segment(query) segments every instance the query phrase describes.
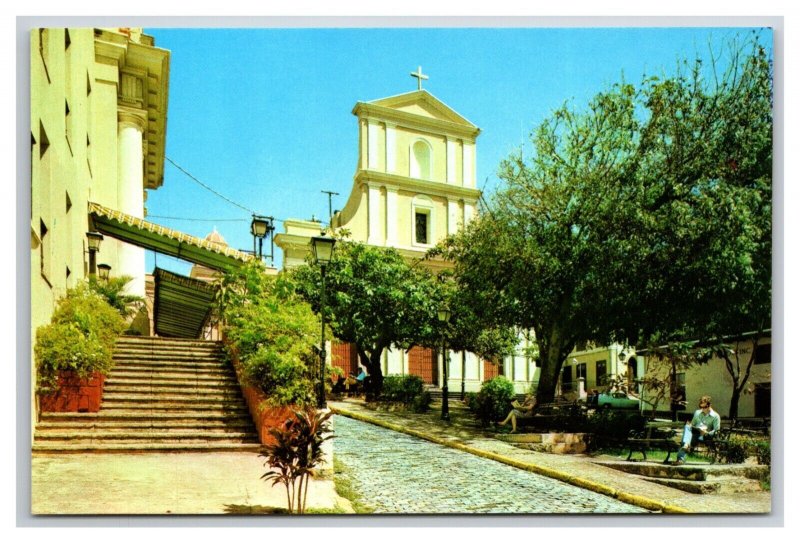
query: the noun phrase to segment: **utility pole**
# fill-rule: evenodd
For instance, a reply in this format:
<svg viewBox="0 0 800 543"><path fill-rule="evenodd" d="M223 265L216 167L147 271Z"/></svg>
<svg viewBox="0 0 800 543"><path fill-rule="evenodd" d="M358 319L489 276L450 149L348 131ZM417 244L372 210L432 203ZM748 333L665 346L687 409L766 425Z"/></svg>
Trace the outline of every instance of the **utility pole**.
<svg viewBox="0 0 800 543"><path fill-rule="evenodd" d="M338 192L328 191L324 190L320 192L327 194L328 195L329 205L329 227L332 227L332 196L340 194Z"/></svg>

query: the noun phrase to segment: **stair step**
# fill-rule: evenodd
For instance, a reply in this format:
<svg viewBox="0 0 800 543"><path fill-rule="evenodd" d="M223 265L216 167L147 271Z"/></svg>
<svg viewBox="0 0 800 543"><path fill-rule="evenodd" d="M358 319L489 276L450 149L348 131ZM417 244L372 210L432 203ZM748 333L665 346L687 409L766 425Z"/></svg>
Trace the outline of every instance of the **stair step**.
<svg viewBox="0 0 800 543"><path fill-rule="evenodd" d="M105 392L103 395L103 401L123 402L165 402L169 403L192 402L203 403L212 402L237 402L241 397L237 391L226 392L223 390L217 391L213 391L209 394L194 394L192 390L186 390L178 392L170 392L166 390L155 389L150 391L134 393L112 392Z"/></svg>
<svg viewBox="0 0 800 543"><path fill-rule="evenodd" d="M32 452L41 454L54 453L127 453L160 452L256 452L261 451L261 445L257 443L160 443L102 444L96 443L88 444L33 443Z"/></svg>
<svg viewBox="0 0 800 543"><path fill-rule="evenodd" d="M37 426L36 431L57 431L96 430L100 431L111 430L121 430L125 431L134 430L168 431L177 430L189 430L206 431L211 430L234 431L249 431L253 429L252 421L244 419L236 421L175 420L166 421L138 420L99 421L87 423L83 421L72 421L40 422Z"/></svg>
<svg viewBox="0 0 800 543"><path fill-rule="evenodd" d="M645 480L687 492L698 494L731 494L751 492L757 492L761 490L759 481L742 477L718 477L712 480L699 480L701 481L650 477L641 477Z"/></svg>
<svg viewBox="0 0 800 543"><path fill-rule="evenodd" d="M150 412L157 413L161 412L192 411L199 412L198 416L202 417L206 416L203 411L217 412L222 414L229 413L239 414L240 413L248 413L247 408L243 403L241 406L227 402L173 402L143 403L119 401L104 401L101 405L101 410L118 410L129 411Z"/></svg>
<svg viewBox="0 0 800 543"><path fill-rule="evenodd" d="M114 368L107 380L116 378L125 379L171 380L190 379L214 380L227 381L235 381L235 375L230 371L174 371L168 370L159 372L157 371L150 371L119 369Z"/></svg>
<svg viewBox="0 0 800 543"><path fill-rule="evenodd" d="M200 420L207 422L212 421L219 421L223 422L230 421L250 420L249 414L245 411L241 413L228 413L224 412L216 413L205 410L201 411L181 410L166 412L143 413L142 410L128 410L120 409L111 411L103 410L97 413L43 413L41 420L45 422L73 422L85 424L104 423L102 422L149 421L155 423L182 422Z"/></svg>
<svg viewBox="0 0 800 543"><path fill-rule="evenodd" d="M126 442L147 441L152 442L175 441L200 442L207 440L254 441L257 437L254 432L234 432L179 430L168 431L149 430L108 431L94 430L58 430L42 431L36 430L34 439L41 440L65 440L71 443L79 443L83 441L106 441L122 443Z"/></svg>
<svg viewBox="0 0 800 543"><path fill-rule="evenodd" d="M152 371L183 371L216 370L233 371L232 366L223 361L178 361L166 362L162 359L154 360L137 359L123 360L115 358L113 367L127 370Z"/></svg>
<svg viewBox="0 0 800 543"><path fill-rule="evenodd" d="M146 381L136 382L106 384L104 388L104 397L108 394L139 394L146 393L169 394L190 394L207 395L220 393L227 396L231 396L238 395L240 389L237 383L215 384L211 384L195 381L179 382L153 383Z"/></svg>
<svg viewBox="0 0 800 543"><path fill-rule="evenodd" d="M137 361L150 362L157 361L161 363L186 362L190 362L198 364L222 364L226 363L226 358L222 356L201 356L189 353L178 353L174 354L156 353L131 353L115 351L113 357L115 361Z"/></svg>
<svg viewBox="0 0 800 543"><path fill-rule="evenodd" d="M117 342L114 355L115 366L106 381L100 413L44 413L35 431L33 450L35 454L62 453L259 451L261 446L234 371L227 359L220 342L207 341L125 337Z"/></svg>

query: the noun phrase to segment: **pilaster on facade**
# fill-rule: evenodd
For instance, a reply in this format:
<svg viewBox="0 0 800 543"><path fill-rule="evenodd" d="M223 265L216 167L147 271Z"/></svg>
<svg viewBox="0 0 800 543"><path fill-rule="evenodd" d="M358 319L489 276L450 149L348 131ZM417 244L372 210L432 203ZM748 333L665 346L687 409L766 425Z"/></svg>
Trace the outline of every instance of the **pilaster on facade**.
<svg viewBox="0 0 800 543"><path fill-rule="evenodd" d="M378 122L372 119L367 119L368 158L367 163L367 168L371 170L379 170L379 159L378 155L379 149L379 126Z"/></svg>
<svg viewBox="0 0 800 543"><path fill-rule="evenodd" d="M398 187L386 186L386 246L395 246L398 242Z"/></svg>
<svg viewBox="0 0 800 543"><path fill-rule="evenodd" d="M456 153L458 141L449 136L446 139L446 180L447 184L457 184L456 171Z"/></svg>
<svg viewBox="0 0 800 543"><path fill-rule="evenodd" d="M381 232L380 215L380 206L381 202L380 195L380 188L378 184L367 183L368 201L368 236L367 243L370 245L383 245L384 240Z"/></svg>
<svg viewBox="0 0 800 543"><path fill-rule="evenodd" d="M459 216L460 206L458 200L447 198L447 234L452 235L456 233L460 225Z"/></svg>
<svg viewBox="0 0 800 543"><path fill-rule="evenodd" d="M464 187L473 188L475 187L475 173L474 169L475 153L475 147L474 143L464 142L463 146L462 163L462 183Z"/></svg>
<svg viewBox="0 0 800 543"><path fill-rule="evenodd" d="M366 119L360 117L359 122L359 169L362 170L368 169L368 124Z"/></svg>
<svg viewBox="0 0 800 543"><path fill-rule="evenodd" d="M463 221L464 226L468 225L473 219L475 215L475 204L465 202L464 205L464 223Z"/></svg>
<svg viewBox="0 0 800 543"><path fill-rule="evenodd" d="M385 162L386 166L385 171L389 173L396 173L397 169L397 150L396 145L397 126L395 123L385 122Z"/></svg>

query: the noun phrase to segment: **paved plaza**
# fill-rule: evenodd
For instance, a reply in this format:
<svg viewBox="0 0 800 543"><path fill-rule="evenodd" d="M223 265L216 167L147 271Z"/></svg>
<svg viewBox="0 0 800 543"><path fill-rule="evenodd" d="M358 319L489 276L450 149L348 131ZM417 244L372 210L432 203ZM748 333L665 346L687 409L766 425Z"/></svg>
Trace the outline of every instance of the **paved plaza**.
<svg viewBox="0 0 800 543"><path fill-rule="evenodd" d="M364 505L374 509L374 513L424 514L437 513L639 513L648 511L599 494L490 460L342 416L335 416L335 457L348 468L345 475L359 494Z"/></svg>
<svg viewBox="0 0 800 543"><path fill-rule="evenodd" d="M254 453L204 453L35 455L32 460L32 515L90 514L94 515L119 514L127 515L200 514L263 514L286 506L286 495L283 485L273 486L259 478L264 473L263 460ZM308 494L308 509L334 509L339 505L349 508L349 504L338 498L332 479L314 480Z"/></svg>

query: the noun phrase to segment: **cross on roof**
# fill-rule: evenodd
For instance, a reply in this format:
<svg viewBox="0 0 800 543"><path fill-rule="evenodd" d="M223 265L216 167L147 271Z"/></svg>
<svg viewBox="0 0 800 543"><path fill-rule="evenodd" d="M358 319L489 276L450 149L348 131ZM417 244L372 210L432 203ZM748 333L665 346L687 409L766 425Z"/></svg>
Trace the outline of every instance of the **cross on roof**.
<svg viewBox="0 0 800 543"><path fill-rule="evenodd" d="M430 78L426 75L423 75L422 71L421 70L421 66L419 66L417 72L411 72L409 75L418 79L418 90L422 90L422 79L427 80Z"/></svg>

